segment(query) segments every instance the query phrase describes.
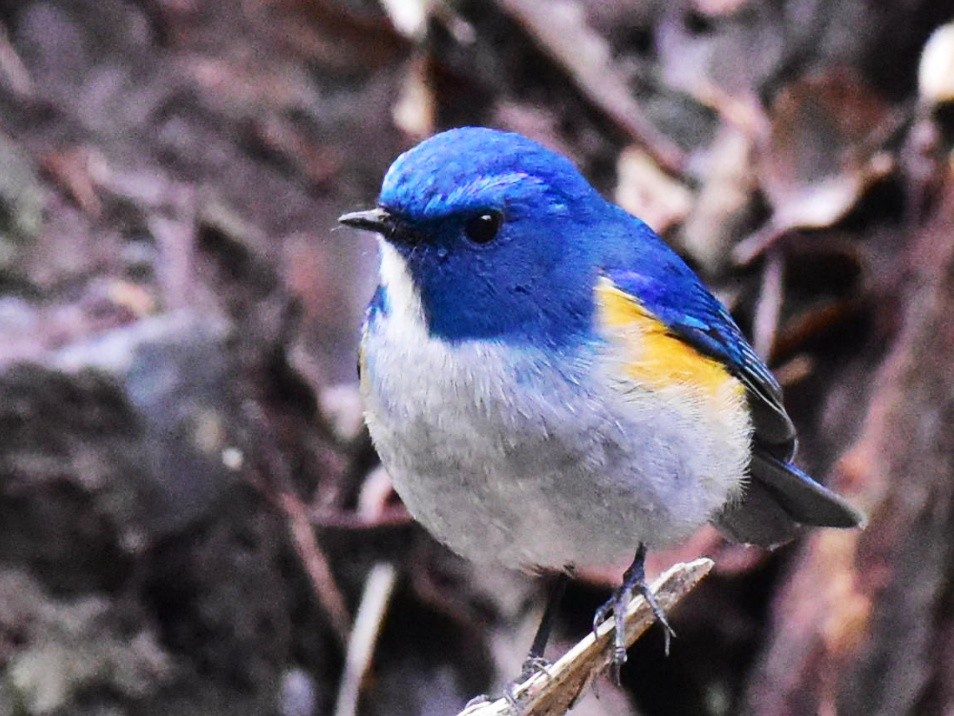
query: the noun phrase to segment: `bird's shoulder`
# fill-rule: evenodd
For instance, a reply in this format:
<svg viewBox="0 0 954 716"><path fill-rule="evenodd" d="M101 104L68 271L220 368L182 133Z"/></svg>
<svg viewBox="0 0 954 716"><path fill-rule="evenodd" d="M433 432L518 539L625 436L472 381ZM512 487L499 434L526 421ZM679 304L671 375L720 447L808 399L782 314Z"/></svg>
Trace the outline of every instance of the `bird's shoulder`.
<svg viewBox="0 0 954 716"><path fill-rule="evenodd" d="M778 448L778 453L787 455L795 450L795 429L783 406L781 388L771 372L746 339L726 308L702 283L694 271L647 226L635 219L616 222L624 230L611 237L601 258L595 291L600 321L615 321L617 329L628 322L639 331L634 334L651 336L655 361L677 377L689 370L692 380L700 384L714 384L726 373L743 384L748 395L758 440Z"/></svg>

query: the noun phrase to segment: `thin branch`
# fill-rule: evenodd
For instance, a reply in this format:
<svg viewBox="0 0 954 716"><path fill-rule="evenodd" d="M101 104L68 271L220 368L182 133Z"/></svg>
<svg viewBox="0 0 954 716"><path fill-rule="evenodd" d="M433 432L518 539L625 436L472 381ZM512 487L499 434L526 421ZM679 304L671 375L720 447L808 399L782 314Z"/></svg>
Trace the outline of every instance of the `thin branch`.
<svg viewBox="0 0 954 716"><path fill-rule="evenodd" d="M279 507L288 519L288 525L297 552L312 584L314 592L329 619L332 628L342 645L348 644L350 630L350 618L345 601L333 575L328 558L318 545L306 506L302 502L293 492L287 490L280 493L277 501Z"/></svg>
<svg viewBox="0 0 954 716"><path fill-rule="evenodd" d="M383 562L375 565L370 571L365 582L365 586L348 644L344 672L339 690L335 712L335 716L354 716L357 712L361 684L370 665L376 644L390 601L396 579L396 570L393 565Z"/></svg>
<svg viewBox="0 0 954 716"><path fill-rule="evenodd" d="M612 659L614 619L610 619L598 628L596 634L590 633L545 672L537 673L514 688L513 693L521 708L521 716L561 716L571 708ZM707 575L713 566L712 560L702 558L689 563L677 564L657 579L651 588L664 611L669 611ZM627 647L655 622L651 609L641 596L637 596L628 605L624 621ZM512 706L502 698L495 701L478 703L468 707L457 716L502 716L512 714Z"/></svg>
<svg viewBox="0 0 954 716"><path fill-rule="evenodd" d="M618 128L644 149L668 173L679 176L683 173L686 161L685 153L675 143L656 128L645 115L613 60L607 41L587 24L584 10L578 2L541 3L534 0L497 0L498 6L519 24L543 52L549 56L569 77L586 99Z"/></svg>
<svg viewBox="0 0 954 716"><path fill-rule="evenodd" d="M754 346L757 352L767 360L771 360L773 356L783 302L785 261L781 251L773 250L768 252L763 272L761 289L756 306L752 329Z"/></svg>

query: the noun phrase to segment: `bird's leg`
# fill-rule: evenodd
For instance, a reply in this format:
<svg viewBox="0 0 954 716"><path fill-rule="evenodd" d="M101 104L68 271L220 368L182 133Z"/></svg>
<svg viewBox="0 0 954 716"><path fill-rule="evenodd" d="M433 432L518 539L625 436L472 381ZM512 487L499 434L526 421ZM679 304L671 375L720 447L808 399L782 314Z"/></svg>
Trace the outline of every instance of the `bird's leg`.
<svg viewBox="0 0 954 716"><path fill-rule="evenodd" d="M526 660L524 664L525 670L527 665L534 665L540 663L543 658L544 652L553 628L557 612L564 596L569 577L565 572L561 572L556 577L550 588L546 606Z"/></svg>
<svg viewBox="0 0 954 716"><path fill-rule="evenodd" d="M504 697L516 713L520 713L520 707L516 697L516 687L539 671L546 671L550 665L543 655L554 625L557 612L562 601L570 576L564 571L557 575L550 588L544 612L534 637L529 653L522 666L520 674L516 679L507 685L504 691Z"/></svg>
<svg viewBox="0 0 954 716"><path fill-rule="evenodd" d="M646 545L639 543L633 562L623 575L623 583L597 611L594 617L593 626L594 631L612 613L615 618L613 667L612 674L616 683L620 684L620 669L627 659L625 640L625 631L622 622L626 607L634 593L638 591L648 604L656 619L665 628L665 653L669 655L670 639L675 633L669 623L666 615L659 605L646 581L644 564L646 553Z"/></svg>

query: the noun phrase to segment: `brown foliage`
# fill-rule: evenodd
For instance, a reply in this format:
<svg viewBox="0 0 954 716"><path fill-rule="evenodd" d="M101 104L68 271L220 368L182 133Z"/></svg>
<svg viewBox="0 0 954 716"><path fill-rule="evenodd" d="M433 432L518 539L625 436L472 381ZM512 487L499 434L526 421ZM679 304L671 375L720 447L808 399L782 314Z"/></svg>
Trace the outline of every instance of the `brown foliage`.
<svg viewBox="0 0 954 716"><path fill-rule="evenodd" d="M672 616L679 637L668 660L651 633L633 648L621 692L606 683L577 713L713 714L949 714L953 708L954 405L954 128L949 83L951 25L928 39L954 12L949 2L835 0L627 2L501 0L433 3L308 0L25 0L0 3L0 714L330 713L343 680L362 714L448 714L517 673L536 617L537 583L509 572L475 571L432 543L406 516L362 431L352 384L357 327L375 279L373 245L332 229L337 215L371 202L393 156L428 132L459 124L488 124L521 131L571 156L599 188L636 213L643 209L732 309L779 374L802 439L802 463L855 500L871 517L865 532L818 531L773 554L726 544L710 529L650 561L651 572L707 553L717 567ZM621 570L611 565L584 573L570 591L554 653L585 635L593 610ZM396 565L381 604L361 594L382 561ZM379 621L362 632L360 660L347 647L352 615L370 613Z"/></svg>

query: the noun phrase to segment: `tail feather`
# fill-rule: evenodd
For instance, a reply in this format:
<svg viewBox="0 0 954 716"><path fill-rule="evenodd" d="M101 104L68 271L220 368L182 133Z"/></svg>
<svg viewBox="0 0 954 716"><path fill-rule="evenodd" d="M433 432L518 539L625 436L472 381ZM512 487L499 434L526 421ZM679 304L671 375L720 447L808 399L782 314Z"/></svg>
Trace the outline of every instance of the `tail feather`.
<svg viewBox="0 0 954 716"><path fill-rule="evenodd" d="M761 483L753 481L748 485L743 499L727 506L711 520L712 524L731 542L773 547L786 543L795 537L799 530L798 524L782 509L773 493Z"/></svg>
<svg viewBox="0 0 954 716"><path fill-rule="evenodd" d="M865 516L840 496L816 482L811 477L795 466L756 448L751 463L751 481L742 500L728 506L711 521L732 541L771 546L782 544L796 535L799 525L807 525L846 528L864 526Z"/></svg>
<svg viewBox="0 0 954 716"><path fill-rule="evenodd" d="M808 525L847 528L863 526L865 516L839 495L821 485L793 464L755 450L751 465L752 479L761 482L776 494L780 505L796 521Z"/></svg>

